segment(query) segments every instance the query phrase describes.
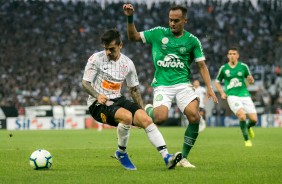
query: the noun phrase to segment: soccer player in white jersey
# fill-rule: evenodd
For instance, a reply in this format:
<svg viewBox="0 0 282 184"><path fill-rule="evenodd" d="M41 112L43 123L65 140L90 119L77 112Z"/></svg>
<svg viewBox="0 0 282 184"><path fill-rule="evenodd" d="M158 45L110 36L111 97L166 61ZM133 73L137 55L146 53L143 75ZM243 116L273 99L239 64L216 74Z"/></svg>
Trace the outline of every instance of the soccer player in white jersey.
<svg viewBox="0 0 282 184"><path fill-rule="evenodd" d="M139 41L145 43L151 44L152 48L152 57L155 68L154 78L151 85L154 87L154 94L153 105L146 105L145 110L153 119L156 124L160 124L166 122L168 118L168 113L174 98L176 98L176 104L189 120L189 124L185 132L182 153L183 158L178 165L184 167L196 167L187 160L188 155L198 136L200 116L199 111L199 102L196 94L190 81L191 76L190 65L194 62L198 65L200 73L207 88L207 96L213 98L214 102L218 103L217 97L212 89L210 75L205 63L205 58L200 41L192 34L183 29L187 21L187 8L180 6L175 6L170 8L169 13L169 28L161 27L156 27L146 31L138 32L136 29L133 19L134 8L133 8L132 4L124 4L123 7L124 13L127 17L127 31L129 40L134 41Z"/></svg>
<svg viewBox="0 0 282 184"><path fill-rule="evenodd" d="M245 147L251 147L252 143L249 137L254 138L255 135L253 130L251 127L257 123L257 113L249 92L245 83L245 79L247 79L248 83L252 85L255 81L249 69L248 65L242 62L238 61L239 57L239 52L236 47L232 47L228 49L227 59L228 57L228 62L220 67L219 71L217 76L215 85L218 90L220 94L222 99L227 100L229 106L232 111L238 118L240 122L240 126L245 142ZM224 91L220 83L223 79L224 81ZM246 123L246 121L248 115L249 121L250 122Z"/></svg>
<svg viewBox="0 0 282 184"><path fill-rule="evenodd" d="M143 109L144 107L140 92L138 88L139 83L135 67L131 59L121 53L122 43L120 33L114 29L110 29L104 33L101 40L105 50L93 54L89 59L85 67L82 83L84 89L89 95L87 103L92 116L96 121L108 124L117 127L118 145L118 149L114 154L124 168L128 170L136 170L136 168L129 158L126 150L129 138L131 125L143 128L145 131L150 141L161 154L165 162L166 166L170 169L174 168L176 164L182 159L181 151L174 154L169 154L163 137L157 127ZM125 80L131 95L134 102L127 99L121 94L121 86Z"/></svg>
<svg viewBox="0 0 282 184"><path fill-rule="evenodd" d="M199 79L198 81L197 79L193 81L193 85L195 90L195 93L198 95L199 99L199 112L201 116L199 127L199 132L201 132L206 128L206 124L205 113L206 113L205 109L205 105L207 100L206 95L206 89L200 85Z"/></svg>

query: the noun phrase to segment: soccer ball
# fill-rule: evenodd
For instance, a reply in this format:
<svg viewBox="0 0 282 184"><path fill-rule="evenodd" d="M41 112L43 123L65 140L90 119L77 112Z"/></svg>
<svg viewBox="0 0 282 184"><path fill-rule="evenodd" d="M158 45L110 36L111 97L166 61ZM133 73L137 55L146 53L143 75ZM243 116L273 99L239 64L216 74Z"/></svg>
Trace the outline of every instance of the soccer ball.
<svg viewBox="0 0 282 184"><path fill-rule="evenodd" d="M41 169L49 169L52 165L52 158L51 154L47 150L41 149L34 151L31 155L29 161L30 159L30 166L34 169L36 170Z"/></svg>

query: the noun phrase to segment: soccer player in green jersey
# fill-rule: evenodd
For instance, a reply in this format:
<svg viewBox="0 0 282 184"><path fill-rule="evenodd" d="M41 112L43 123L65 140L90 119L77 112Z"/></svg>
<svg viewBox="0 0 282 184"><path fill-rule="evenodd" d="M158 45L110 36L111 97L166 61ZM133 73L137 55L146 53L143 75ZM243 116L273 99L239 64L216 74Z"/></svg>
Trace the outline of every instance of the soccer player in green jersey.
<svg viewBox="0 0 282 184"><path fill-rule="evenodd" d="M249 84L254 84L254 79L251 74L248 66L244 63L238 61L239 57L239 53L237 48L234 47L229 49L227 55L228 59L228 63L224 64L220 68L217 76L215 85L220 94L222 99L227 99L228 104L233 113L237 116L240 122L240 126L245 142L245 147L251 147L252 143L249 137L254 138L254 132L252 128L257 122L257 113L253 102L251 98L245 82L246 78ZM224 81L224 91L220 83L223 79ZM246 123L246 121L248 115L249 121L250 122Z"/></svg>
<svg viewBox="0 0 282 184"><path fill-rule="evenodd" d="M214 102L219 103L211 85L210 75L205 63L205 58L200 41L192 34L183 29L187 21L187 8L180 6L175 6L170 8L169 13L169 28L161 27L156 27L146 31L138 32L134 24L133 17L134 9L132 4L124 4L123 7L124 13L127 17L127 31L129 40L133 41L137 41L150 44L152 47L152 57L155 68L154 78L151 85L154 87L154 94L153 105L149 104L145 107L146 112L151 116L156 124L167 122L169 109L171 108L172 100L176 99L177 107L185 114L189 121L189 124L185 132L182 153L183 158L178 164L178 166L195 168L187 159L188 155L198 136L200 116L199 111L199 99L190 81L191 74L190 67L193 61L197 63L200 73L207 88L207 96L213 98Z"/></svg>

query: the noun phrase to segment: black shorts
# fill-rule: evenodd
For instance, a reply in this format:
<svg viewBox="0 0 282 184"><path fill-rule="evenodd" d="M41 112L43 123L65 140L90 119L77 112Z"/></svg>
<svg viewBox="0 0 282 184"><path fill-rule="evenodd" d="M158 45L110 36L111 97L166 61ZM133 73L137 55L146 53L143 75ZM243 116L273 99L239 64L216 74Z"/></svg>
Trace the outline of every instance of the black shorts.
<svg viewBox="0 0 282 184"><path fill-rule="evenodd" d="M112 105L108 106L103 104L99 104L97 100L89 107L89 111L91 115L96 121L113 126L117 126L118 124L115 120L114 116L115 116L116 111L120 108L122 108L126 109L132 113L132 117L134 117L135 112L139 109L141 109L141 107L136 103L126 99L124 96L121 96L121 97L109 100L114 102Z"/></svg>

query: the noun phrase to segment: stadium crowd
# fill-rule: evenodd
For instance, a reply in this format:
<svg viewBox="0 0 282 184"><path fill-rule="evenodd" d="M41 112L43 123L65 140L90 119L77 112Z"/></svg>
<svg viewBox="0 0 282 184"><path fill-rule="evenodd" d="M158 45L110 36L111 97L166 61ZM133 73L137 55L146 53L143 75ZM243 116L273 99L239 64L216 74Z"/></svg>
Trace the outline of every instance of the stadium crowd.
<svg viewBox="0 0 282 184"><path fill-rule="evenodd" d="M127 40L126 31L126 19L122 11L123 2L118 2L107 4L103 7L96 1L15 1L2 1L0 8L0 35L0 64L0 106L16 106L17 108L42 104L61 105L86 104L87 94L82 90L81 83L83 70L88 58L93 52L101 50L100 37L104 30L115 27L121 31L124 43L122 52L129 56L135 62L140 81L140 87L143 95L144 103L152 102L152 89L150 85L153 75L153 69L150 50L149 46L138 43L132 43ZM207 60L206 60L213 80L220 66L226 61L227 46L236 45L240 48L241 59L251 67L252 73L260 74L262 83L254 97L268 106L274 111L282 105L282 19L282 4L279 0L269 1L259 0L256 8L248 1L244 1L220 3L220 1L207 1L204 3L192 3L188 5L188 23L186 29L197 36L201 40ZM162 14L169 13L162 10L169 10L170 2L152 3L149 9L146 4L135 4L136 10L135 23L139 30L144 30L159 25L167 27L168 23ZM196 71L192 79L200 79Z"/></svg>

